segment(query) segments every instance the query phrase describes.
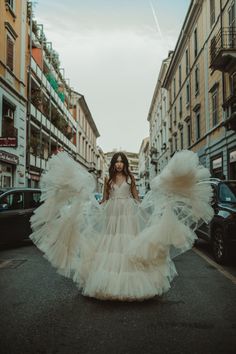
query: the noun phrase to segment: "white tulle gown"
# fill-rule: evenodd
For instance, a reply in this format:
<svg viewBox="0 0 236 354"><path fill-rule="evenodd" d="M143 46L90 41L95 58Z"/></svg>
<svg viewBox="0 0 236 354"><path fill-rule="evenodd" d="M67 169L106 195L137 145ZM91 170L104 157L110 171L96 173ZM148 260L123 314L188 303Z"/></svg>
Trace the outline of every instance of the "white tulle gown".
<svg viewBox="0 0 236 354"><path fill-rule="evenodd" d="M209 222L214 214L210 205L211 193L208 170L200 165L196 154L189 151L183 151L175 154L161 174L151 181L151 190L145 197L142 203L138 203L131 195L129 180L124 182L119 186L113 183L108 201L101 205L97 203L93 195L94 181L91 175L81 167L64 152L59 153L51 158L49 171L42 178L42 198L43 204L37 209L31 219L33 232L30 237L60 274L72 278L81 290L83 295L102 299L130 301L147 299L156 295L161 295L170 288L170 283L177 273L172 258L190 249L196 237L194 231L198 223L202 221Z"/></svg>

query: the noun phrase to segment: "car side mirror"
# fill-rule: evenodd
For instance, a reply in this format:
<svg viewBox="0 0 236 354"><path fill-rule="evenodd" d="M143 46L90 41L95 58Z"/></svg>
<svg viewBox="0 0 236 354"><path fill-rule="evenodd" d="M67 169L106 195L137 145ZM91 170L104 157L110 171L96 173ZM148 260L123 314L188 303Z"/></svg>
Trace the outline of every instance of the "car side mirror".
<svg viewBox="0 0 236 354"><path fill-rule="evenodd" d="M10 209L9 208L8 204L0 204L0 212L6 210Z"/></svg>

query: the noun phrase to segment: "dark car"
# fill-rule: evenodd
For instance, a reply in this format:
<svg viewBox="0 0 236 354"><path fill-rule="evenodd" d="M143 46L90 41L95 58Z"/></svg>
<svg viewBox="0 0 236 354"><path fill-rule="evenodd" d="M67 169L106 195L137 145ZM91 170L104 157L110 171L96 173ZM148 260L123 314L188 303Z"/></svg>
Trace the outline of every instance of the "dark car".
<svg viewBox="0 0 236 354"><path fill-rule="evenodd" d="M216 261L221 264L227 263L231 256L235 252L236 248L236 180L224 180L214 179L211 183L213 190L213 195L212 206L214 209L214 216L212 220L209 224L202 224L197 230L197 235L201 238L210 242L212 246L213 255Z"/></svg>
<svg viewBox="0 0 236 354"><path fill-rule="evenodd" d="M40 205L40 199L41 193L40 189L26 188L0 188L0 243L9 243L17 241L21 241L28 238L31 232L30 221L30 217L32 216L34 209Z"/></svg>

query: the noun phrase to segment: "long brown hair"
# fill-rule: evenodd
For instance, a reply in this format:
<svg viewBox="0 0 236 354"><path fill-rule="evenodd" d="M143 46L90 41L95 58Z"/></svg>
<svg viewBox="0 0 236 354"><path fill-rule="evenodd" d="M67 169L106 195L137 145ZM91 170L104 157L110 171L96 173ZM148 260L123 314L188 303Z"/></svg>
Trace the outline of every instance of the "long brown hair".
<svg viewBox="0 0 236 354"><path fill-rule="evenodd" d="M131 189L134 185L134 178L130 171L129 166L129 162L126 156L123 152L118 152L114 154L111 160L109 170L109 177L107 183L107 187L106 185L108 196L110 191L112 181L114 184L116 180L116 176L117 172L115 168L115 164L117 161L120 156L124 166L122 172L125 176L126 177L126 181L128 181L129 176L130 177L131 183Z"/></svg>

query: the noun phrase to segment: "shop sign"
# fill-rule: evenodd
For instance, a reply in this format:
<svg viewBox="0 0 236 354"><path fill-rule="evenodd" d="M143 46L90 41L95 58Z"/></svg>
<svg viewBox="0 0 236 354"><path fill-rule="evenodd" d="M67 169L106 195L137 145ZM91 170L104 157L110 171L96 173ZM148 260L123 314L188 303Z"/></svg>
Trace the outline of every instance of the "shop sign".
<svg viewBox="0 0 236 354"><path fill-rule="evenodd" d="M222 166L222 157L221 157L219 158L218 158L212 161L212 166L213 170L216 169L223 167Z"/></svg>
<svg viewBox="0 0 236 354"><path fill-rule="evenodd" d="M0 151L0 160L5 162L8 163L16 165L19 163L19 157L10 153L4 151Z"/></svg>
<svg viewBox="0 0 236 354"><path fill-rule="evenodd" d="M236 149L235 151L231 151L230 154L230 163L236 162Z"/></svg>
<svg viewBox="0 0 236 354"><path fill-rule="evenodd" d="M17 138L15 137L0 137L0 147L17 147Z"/></svg>

